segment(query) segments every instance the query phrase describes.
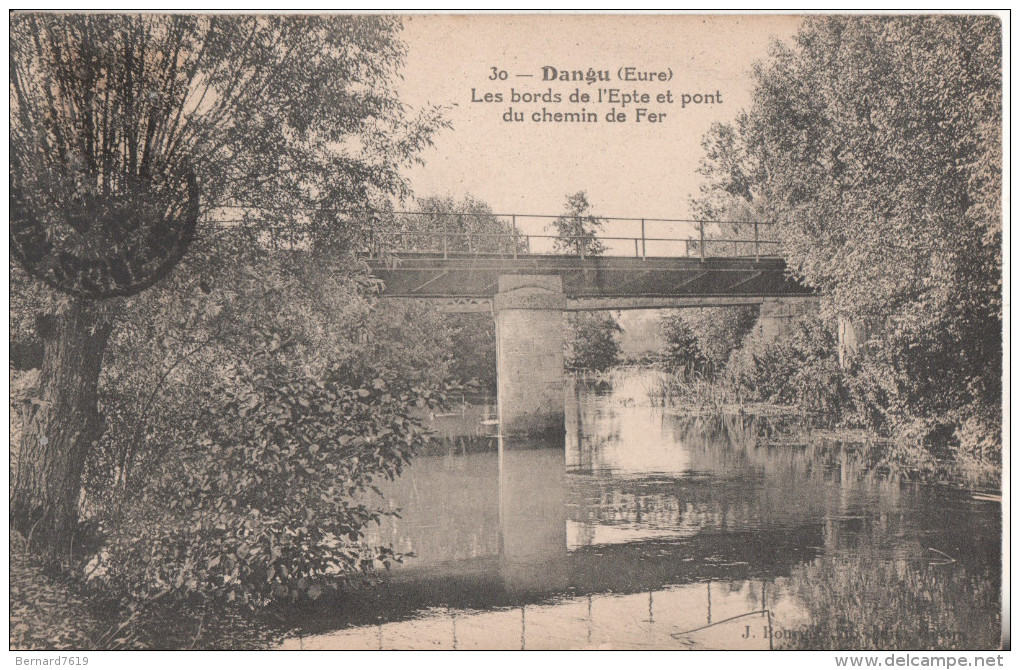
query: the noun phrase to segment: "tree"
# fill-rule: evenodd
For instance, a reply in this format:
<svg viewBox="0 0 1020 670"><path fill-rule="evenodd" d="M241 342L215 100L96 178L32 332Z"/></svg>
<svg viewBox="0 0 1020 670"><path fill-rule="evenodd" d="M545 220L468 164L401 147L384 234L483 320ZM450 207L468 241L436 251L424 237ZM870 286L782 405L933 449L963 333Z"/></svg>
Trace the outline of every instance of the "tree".
<svg viewBox="0 0 1020 670"><path fill-rule="evenodd" d="M707 157L715 189L752 204L767 220L778 221L786 261L794 273L830 297L833 310L848 319L883 323L885 342L880 356L898 412L904 421L921 420L932 433L956 430L958 439L996 448L1001 440L1001 171L1001 25L994 16L847 17L827 16L808 18L790 46L775 45L768 59L756 65L753 105L732 127L714 129L716 151Z"/></svg>
<svg viewBox="0 0 1020 670"><path fill-rule="evenodd" d="M497 391L497 367L495 321L489 313L446 314L445 322L450 333L452 359L450 369L451 381L487 397L495 398Z"/></svg>
<svg viewBox="0 0 1020 670"><path fill-rule="evenodd" d="M715 374L723 370L733 351L738 348L757 323L759 309L753 306L686 309L678 310L663 316L661 331L667 345L666 360L671 367L684 367L690 370L698 370Z"/></svg>
<svg viewBox="0 0 1020 670"><path fill-rule="evenodd" d="M87 459L81 527L74 548L91 557L98 538L103 550L89 563L95 592L104 599L119 598L136 613L158 596L159 608L134 620L144 639L169 640L165 620L189 620L178 608L211 599L246 608L319 597L394 555L390 548L370 544L364 537L365 525L392 512L370 487L397 474L428 437L418 418L421 410L442 402L451 348L448 334L425 304L374 300L377 281L357 271L360 260L344 257L331 261L307 252L275 253L246 246L232 230L198 238L177 272L131 301L112 336L100 382L101 406L109 426ZM190 645L195 632L193 624L184 645Z"/></svg>
<svg viewBox="0 0 1020 670"><path fill-rule="evenodd" d="M699 195L690 201L692 211L705 227L706 254L713 254L713 239L732 240L758 240L757 244L750 242L738 243L735 251L748 256L776 253L779 229L767 219L767 214L762 211L763 204L748 168L749 161L739 129L746 123L746 114L741 114L736 121L736 129L730 124L714 123L701 141L704 154L696 171L705 178L699 186ZM732 243L718 242L714 245L720 247L723 255L730 253Z"/></svg>
<svg viewBox="0 0 1020 670"><path fill-rule="evenodd" d="M361 238L365 232L335 212L407 192L399 166L415 159L439 123L434 109L407 119L389 84L402 60L403 48L396 37L400 22L389 17L241 16L14 14L11 20L11 249L34 283L12 268L12 282L25 293L21 303L36 314L44 350L39 395L31 404L12 479L11 522L39 547L57 549L73 542L82 469L88 452L102 431L95 395L106 346L118 314L129 304L119 296L135 295L166 276L182 258L192 238L226 225L252 248L296 248L335 252Z"/></svg>
<svg viewBox="0 0 1020 670"><path fill-rule="evenodd" d="M579 312L568 316L568 335L565 362L568 368L601 371L606 370L619 362L620 347L615 335L623 330L611 314L596 312ZM591 212L592 208L585 191L579 191L566 198L566 212L552 222L558 235L553 245L555 250L580 255L599 255L607 249L597 237L605 222Z"/></svg>
<svg viewBox="0 0 1020 670"><path fill-rule="evenodd" d="M723 379L738 398L751 399L773 404L797 407L802 410L822 413L832 422L854 413L856 403L849 396L844 384L844 375L838 365L835 333L819 313L800 315L791 321L789 331L780 338L773 339L765 337L761 329L754 329L730 358Z"/></svg>
<svg viewBox="0 0 1020 670"><path fill-rule="evenodd" d="M555 250L580 255L601 255L607 248L597 237L604 225L604 220L593 214L591 205L585 191L580 191L566 198L566 212L552 222L558 235L554 245Z"/></svg>
<svg viewBox="0 0 1020 670"><path fill-rule="evenodd" d="M451 196L430 196L417 200L413 212L393 215L382 222L386 230L380 246L416 251L505 254L526 251L525 239L507 218L496 216L488 204L468 194L458 200ZM438 327L445 328L452 339L450 368L451 380L464 385L478 381L483 392L494 396L496 389L496 352L494 322L488 314L452 314L430 315L419 314L419 318L427 318Z"/></svg>
<svg viewBox="0 0 1020 670"><path fill-rule="evenodd" d="M703 352L698 338L691 326L678 310L664 315L661 324L661 330L662 336L666 343L665 362L669 370L680 371L685 375L704 371L709 362Z"/></svg>
<svg viewBox="0 0 1020 670"><path fill-rule="evenodd" d="M616 336L623 330L610 312L577 312L568 317L568 332L565 363L568 368L583 370L604 371L618 364L620 359L620 346Z"/></svg>
<svg viewBox="0 0 1020 670"><path fill-rule="evenodd" d="M417 212L397 215L392 225L399 238L394 241L400 248L417 250L480 253L513 253L515 249L524 251L523 237L510 221L502 219L494 214L487 203L467 194L459 202L451 196L431 196L418 200L416 206Z"/></svg>

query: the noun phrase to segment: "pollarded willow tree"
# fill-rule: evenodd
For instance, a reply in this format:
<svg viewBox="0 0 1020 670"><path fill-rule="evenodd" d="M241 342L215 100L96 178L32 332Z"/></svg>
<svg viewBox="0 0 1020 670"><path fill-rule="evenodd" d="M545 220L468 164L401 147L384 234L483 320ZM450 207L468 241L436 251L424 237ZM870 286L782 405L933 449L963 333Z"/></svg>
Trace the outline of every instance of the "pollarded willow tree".
<svg viewBox="0 0 1020 670"><path fill-rule="evenodd" d="M700 202L709 207L735 201L778 225L788 266L826 295L842 317L885 323L884 362L874 368L889 416L910 422L912 416L959 432L960 441L980 442L997 453L1001 404L1002 84L1001 23L991 16L915 16L893 17L830 16L807 19L790 46L776 44L769 57L755 67L753 105L731 126L717 126L706 140L707 156L702 172L709 178Z"/></svg>
<svg viewBox="0 0 1020 670"><path fill-rule="evenodd" d="M11 15L10 118L11 249L13 257L31 280L23 284L44 349L38 394L26 407L24 433L13 465L10 514L13 526L33 537L33 546L56 551L71 543L77 520L83 462L102 429L95 392L105 349L124 297L138 294L167 275L184 256L192 239L211 226L231 226L259 245L279 239L314 249L342 249L363 233L351 219L339 220L335 210L366 207L383 198L407 194L400 167L415 159L442 123L435 108L412 114L398 99L391 84L403 59L399 20L390 17L292 16L77 15L24 13Z"/></svg>

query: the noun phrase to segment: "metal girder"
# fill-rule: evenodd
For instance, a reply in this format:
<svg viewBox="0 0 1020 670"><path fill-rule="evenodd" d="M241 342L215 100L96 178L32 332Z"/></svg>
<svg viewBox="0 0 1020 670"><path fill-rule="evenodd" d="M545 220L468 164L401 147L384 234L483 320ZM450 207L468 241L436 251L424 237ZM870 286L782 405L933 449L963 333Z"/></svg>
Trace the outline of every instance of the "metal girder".
<svg viewBox="0 0 1020 670"><path fill-rule="evenodd" d="M568 300L646 298L799 297L813 295L812 291L786 275L785 262L779 258L710 258L706 260L662 257L634 258L601 256L582 259L578 257L520 254L517 259L467 254L450 254L444 259L441 254L414 253L401 255L399 262L394 264L368 258L368 263L376 277L384 281L383 297L432 298L490 298L496 293L499 276L517 274L549 274L563 276L565 294Z"/></svg>
<svg viewBox="0 0 1020 670"><path fill-rule="evenodd" d="M441 279L445 276L449 274L449 271L443 271L439 273L439 274L413 289L411 293L418 293L427 286Z"/></svg>
<svg viewBox="0 0 1020 670"><path fill-rule="evenodd" d="M438 311L445 313L492 313L492 300L487 298L449 298L447 299L430 299L431 302L436 305Z"/></svg>
<svg viewBox="0 0 1020 670"><path fill-rule="evenodd" d="M728 290L732 290L747 283L759 278L765 274L762 272L756 272L750 277L728 287Z"/></svg>

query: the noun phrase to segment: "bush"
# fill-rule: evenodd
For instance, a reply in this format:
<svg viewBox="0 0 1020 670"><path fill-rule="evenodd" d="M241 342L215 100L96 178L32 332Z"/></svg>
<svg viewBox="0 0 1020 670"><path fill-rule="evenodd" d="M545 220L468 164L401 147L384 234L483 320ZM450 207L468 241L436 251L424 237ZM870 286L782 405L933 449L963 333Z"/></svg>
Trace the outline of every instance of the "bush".
<svg viewBox="0 0 1020 670"><path fill-rule="evenodd" d="M897 342L896 338L887 338L848 359L844 376L849 396L847 422L867 428L925 450L935 457L968 460L987 464L997 462L1001 456L1001 421L996 404L982 402L980 393L969 393L949 384L940 384L942 366L921 349Z"/></svg>
<svg viewBox="0 0 1020 670"><path fill-rule="evenodd" d="M449 371L451 381L459 385L473 388L486 395L495 397L497 390L497 376L495 326L494 319L488 314L450 314L445 316L446 327L450 332L450 353L452 358Z"/></svg>
<svg viewBox="0 0 1020 670"><path fill-rule="evenodd" d="M765 340L760 329L753 331L741 348L733 352L727 368L727 377L742 397L782 405L792 405L838 418L843 410L848 397L843 374L839 366L836 335L819 315L806 315L795 320L792 331L772 341Z"/></svg>
<svg viewBox="0 0 1020 670"><path fill-rule="evenodd" d="M385 300L378 303L366 323L367 341L358 347L358 360L385 361L390 368L403 370L405 380L421 387L438 388L448 384L478 390L493 396L496 392L496 358L495 323L490 314L444 314L428 303L420 301Z"/></svg>
<svg viewBox="0 0 1020 670"><path fill-rule="evenodd" d="M1001 455L999 419L994 406L974 401L967 403L951 387L938 384L940 365L921 349L891 337L876 340L854 353L847 352L844 368L838 363L838 345L835 335L821 315L799 316L792 331L766 342L758 329L732 355L726 370L726 381L741 398L792 406L823 414L847 427L863 428L895 442L891 449L919 463L935 458L973 461L976 465L995 463Z"/></svg>
<svg viewBox="0 0 1020 670"><path fill-rule="evenodd" d="M663 318L661 331L668 347L667 364L684 365L713 377L724 369L733 350L740 346L757 322L759 310L756 306L687 308L667 313Z"/></svg>
<svg viewBox="0 0 1020 670"><path fill-rule="evenodd" d="M661 334L666 344L666 349L663 360L668 370L677 374L685 380L694 374L710 375L712 368L711 360L704 355L697 336L691 326L680 312L673 312L663 317L660 327Z"/></svg>
<svg viewBox="0 0 1020 670"><path fill-rule="evenodd" d="M189 428L190 438L149 466L149 474L139 481L114 512L99 519L105 538L104 550L90 568L93 583L137 601L165 598L191 602L216 601L260 609L273 603L319 598L325 590L398 558L390 548L367 546L362 540L364 527L385 513L365 501L376 480L395 477L427 436L422 426L409 413L417 398L391 391L393 374L354 381L335 371L323 376L307 377L282 366L268 365L265 370L227 376L217 385L196 391L207 413Z"/></svg>
<svg viewBox="0 0 1020 670"><path fill-rule="evenodd" d="M447 386L449 334L418 305L372 304L372 286L348 268L328 266L298 255L224 263L214 275L175 274L175 281L206 286L159 286L133 302L111 342L100 390L107 429L86 464L84 527L74 540L88 597L133 638L151 646L265 646L265 629L258 622L280 606L314 600L400 558L390 548L370 546L362 540L365 528L385 513L373 499L373 487L382 479L396 476L428 436L415 416L443 403Z"/></svg>
<svg viewBox="0 0 1020 670"><path fill-rule="evenodd" d="M619 364L621 351L617 336L623 329L609 312L579 312L568 316L568 329L566 346L565 365L571 369L597 371L601 372Z"/></svg>
<svg viewBox="0 0 1020 670"><path fill-rule="evenodd" d="M706 218L718 218L728 209L779 222L772 230L788 266L843 314L860 322L879 321L886 326L881 343L846 373L856 421L947 455L997 459L1001 448L1003 345L1002 261L1001 22L986 16L875 17L829 16L807 19L789 45L778 45L754 71L753 104L732 125L715 124L702 142L707 152L698 171L707 178L693 208ZM845 101L896 96L906 88L912 92L898 104L878 110L863 105L850 110Z"/></svg>

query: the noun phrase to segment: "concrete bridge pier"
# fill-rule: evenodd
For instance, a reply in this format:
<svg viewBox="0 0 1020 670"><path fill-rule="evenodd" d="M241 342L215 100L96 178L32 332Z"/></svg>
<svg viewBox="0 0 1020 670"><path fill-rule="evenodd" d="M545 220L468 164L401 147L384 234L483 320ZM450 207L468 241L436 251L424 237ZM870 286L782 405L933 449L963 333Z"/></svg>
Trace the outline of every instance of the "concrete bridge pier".
<svg viewBox="0 0 1020 670"><path fill-rule="evenodd" d="M563 314L566 303L561 277L557 275L505 275L498 278L498 292L492 300L496 323L498 392L497 399L501 435L509 437L529 437L562 438L565 433L565 413L563 354L564 339Z"/></svg>

